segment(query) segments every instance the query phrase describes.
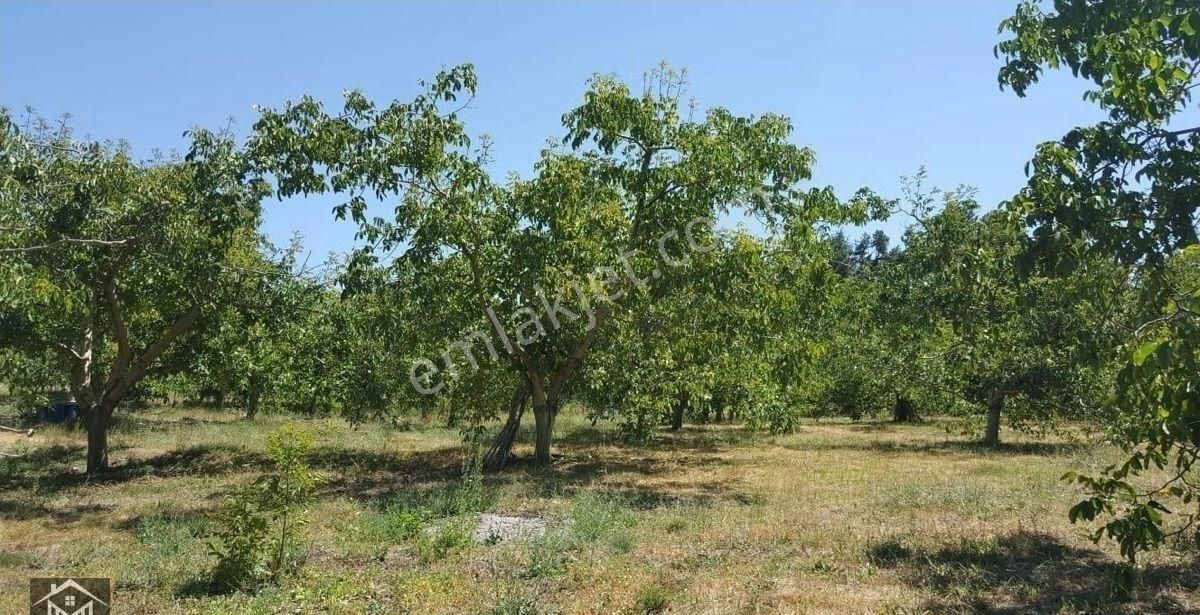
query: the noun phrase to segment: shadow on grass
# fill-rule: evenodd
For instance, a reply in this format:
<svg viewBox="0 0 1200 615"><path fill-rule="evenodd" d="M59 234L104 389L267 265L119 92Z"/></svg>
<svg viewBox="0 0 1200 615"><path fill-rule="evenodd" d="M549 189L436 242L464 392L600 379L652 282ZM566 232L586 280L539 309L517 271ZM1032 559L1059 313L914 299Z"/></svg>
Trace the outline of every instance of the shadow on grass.
<svg viewBox="0 0 1200 615"><path fill-rule="evenodd" d="M215 475L263 467L268 463L262 454L224 445L202 445L172 451L144 458L134 458L100 473L89 476L68 464L72 461L79 461L83 455L83 446L57 446L40 449L21 459L20 467L4 467L0 474L0 489L32 489L44 495L83 485L114 485L145 477L174 477L188 475Z"/></svg>
<svg viewBox="0 0 1200 615"><path fill-rule="evenodd" d="M1184 605L1173 595L1194 596L1200 589L1200 562L1149 567L1143 573L1141 588L1132 600L1118 603L1112 591L1112 580L1120 564L1099 551L1068 546L1052 535L1032 532L1014 532L990 541L974 541L935 550L912 549L897 541L883 542L871 548L868 555L878 567L894 570L905 584L934 594L922 607L922 613L982 613L1002 615L1057 613L1067 610L1089 613L1151 613L1193 615L1200 613L1196 604Z"/></svg>
<svg viewBox="0 0 1200 615"><path fill-rule="evenodd" d="M0 460L0 490L9 491L22 488L29 489L38 487L42 482L53 476L62 476L75 473L71 468L70 464L83 458L85 448L80 445L53 445L33 449L18 457L7 457Z"/></svg>
<svg viewBox="0 0 1200 615"><path fill-rule="evenodd" d="M43 503L33 499L11 498L0 498L0 519L11 521L21 521L35 519L51 520L56 523L72 523L79 520L88 514L106 513L116 508L114 504L93 504L71 505L59 507L50 507Z"/></svg>
<svg viewBox="0 0 1200 615"><path fill-rule="evenodd" d="M155 416L141 416L134 414L114 417L112 429L123 433L150 433L175 431L183 427L188 427L204 425L232 425L244 421L240 418L226 419L199 417L188 415L173 419L164 418Z"/></svg>
<svg viewBox="0 0 1200 615"><path fill-rule="evenodd" d="M461 447L453 447L403 454L379 453L357 449L318 449L310 458L311 464L332 474L325 493L381 504L412 498L416 494L451 489L462 477L463 453ZM515 481L531 479L541 497L570 495L611 475L629 475L641 477L661 477L708 469L727 462L718 458L701 455L645 456L646 447L637 448L642 455L604 454L564 444L557 449L554 464L547 468L537 466L530 457L516 457L504 471L483 475L483 485L490 490ZM717 481L690 483L669 481L659 482L659 488L623 481L605 482L600 488L610 495L626 501L631 507L643 510L675 505L709 505L719 500L751 501L751 496L737 490L734 485Z"/></svg>
<svg viewBox="0 0 1200 615"><path fill-rule="evenodd" d="M533 476L542 495L572 493L607 476L624 474L658 479L710 470L729 462L713 454L730 450L750 440L754 434L733 426L688 427L678 432L661 431L651 442L632 444L615 443L616 450L595 442L596 428L574 429L556 442L557 460L552 468L535 467L530 459L517 459L506 472L486 475L483 483L490 488ZM0 466L0 492L28 491L42 497L17 497L0 500L0 518L23 519L48 516L72 521L89 511L80 509L56 511L36 503L46 496L82 486L111 486L146 478L173 478L194 475L215 477L230 474L262 472L270 467L270 460L262 453L224 444L205 444L132 459L90 477L78 469L85 452L81 445L42 447L23 457L7 459ZM417 452L393 452L328 446L315 449L308 458L313 467L329 475L322 497L346 497L363 501L389 501L424 489L455 484L462 475L463 450L458 445ZM751 502L753 497L728 484L720 482L658 480L656 488L629 481L607 481L603 487L630 501L637 508L646 509L677 505L709 505L719 500Z"/></svg>
<svg viewBox="0 0 1200 615"><path fill-rule="evenodd" d="M601 492L621 502L631 509L642 511L684 507L693 508L708 508L723 502L732 502L745 506L760 502L761 498L740 489L731 481L709 481L698 483L670 483L653 486L619 484L615 486L602 488Z"/></svg>
<svg viewBox="0 0 1200 615"><path fill-rule="evenodd" d="M854 423L843 426L847 431L861 433L894 433L902 430L906 427L921 425L919 422L897 423L893 422L869 421L864 422Z"/></svg>
<svg viewBox="0 0 1200 615"><path fill-rule="evenodd" d="M332 474L326 486L325 494L340 495L360 500L390 499L416 488L455 481L462 475L462 447L452 446L433 450L408 453L378 452L352 448L320 447L310 454L309 461L313 467Z"/></svg>
<svg viewBox="0 0 1200 615"><path fill-rule="evenodd" d="M598 490L634 509L647 510L679 506L709 507L721 501L754 502L754 496L743 491L734 482L722 480L687 479L719 475L718 468L732 464L717 453L735 448L745 435L742 430L724 429L719 432L697 427L674 432L660 431L652 441L639 443L609 442L609 446L597 447L594 443L567 437L558 445L553 466L547 468L536 466L531 458L517 458L501 476L512 474L532 479L537 494L541 497L571 496L585 488Z"/></svg>
<svg viewBox="0 0 1200 615"><path fill-rule="evenodd" d="M1090 449L1091 445L1084 443L1062 442L1030 442L1002 443L990 445L970 440L919 441L915 442L883 440L863 441L850 440L840 441L815 440L784 444L780 445L791 450L833 452L855 450L881 453L910 454L967 454L998 457L1027 456L1064 456L1076 454Z"/></svg>
<svg viewBox="0 0 1200 615"><path fill-rule="evenodd" d="M555 438L555 446L588 446L607 445L641 451L721 452L764 437L761 432L753 432L733 424L687 425L678 432L659 427L648 440L631 440L625 437L617 430L584 424L566 430ZM532 441L532 430L523 428L520 435L524 442Z"/></svg>
<svg viewBox="0 0 1200 615"><path fill-rule="evenodd" d="M238 589L227 584L218 583L211 575L205 574L196 576L179 586L175 592L176 596L182 598L209 598L234 594Z"/></svg>
<svg viewBox="0 0 1200 615"><path fill-rule="evenodd" d="M120 520L111 526L117 529L137 534L144 533L149 529L160 527L173 527L192 528L197 535L206 534L211 522L214 509L208 508L171 509L163 508Z"/></svg>

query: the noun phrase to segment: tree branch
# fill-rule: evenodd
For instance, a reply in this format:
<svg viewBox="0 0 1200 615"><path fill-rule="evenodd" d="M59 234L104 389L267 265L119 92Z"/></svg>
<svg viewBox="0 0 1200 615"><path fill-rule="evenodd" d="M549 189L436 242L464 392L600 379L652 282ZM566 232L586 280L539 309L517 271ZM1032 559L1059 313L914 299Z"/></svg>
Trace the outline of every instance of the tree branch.
<svg viewBox="0 0 1200 615"><path fill-rule="evenodd" d="M77 361L84 361L85 357L69 346L61 342L54 342L54 346L68 355L68 358Z"/></svg>
<svg viewBox="0 0 1200 615"><path fill-rule="evenodd" d="M114 277L110 273L102 282L102 291L110 316L118 348L117 356L111 369L108 381L105 386L106 390L113 388L119 378L126 372L132 357L132 352L128 329L116 292L116 285Z"/></svg>
<svg viewBox="0 0 1200 615"><path fill-rule="evenodd" d="M129 239L113 240L87 239L71 238L61 238L44 244L30 246L10 248L0 248L0 254L26 253L51 249L63 245L77 245L111 247L114 246L122 246L129 242Z"/></svg>
<svg viewBox="0 0 1200 615"><path fill-rule="evenodd" d="M139 357L131 363L128 372L116 382L114 387L108 390L104 396L106 401L115 402L123 398L130 388L138 382L159 356L169 348L176 338L191 327L200 316L200 306L194 306L173 323L171 327Z"/></svg>

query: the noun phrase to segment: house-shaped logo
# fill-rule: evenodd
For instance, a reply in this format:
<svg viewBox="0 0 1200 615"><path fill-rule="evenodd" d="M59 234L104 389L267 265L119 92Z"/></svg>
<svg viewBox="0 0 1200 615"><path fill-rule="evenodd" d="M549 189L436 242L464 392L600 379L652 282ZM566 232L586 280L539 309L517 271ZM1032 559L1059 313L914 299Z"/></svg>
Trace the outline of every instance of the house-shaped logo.
<svg viewBox="0 0 1200 615"><path fill-rule="evenodd" d="M110 615L111 590L110 579L104 578L33 578L30 587L30 615Z"/></svg>

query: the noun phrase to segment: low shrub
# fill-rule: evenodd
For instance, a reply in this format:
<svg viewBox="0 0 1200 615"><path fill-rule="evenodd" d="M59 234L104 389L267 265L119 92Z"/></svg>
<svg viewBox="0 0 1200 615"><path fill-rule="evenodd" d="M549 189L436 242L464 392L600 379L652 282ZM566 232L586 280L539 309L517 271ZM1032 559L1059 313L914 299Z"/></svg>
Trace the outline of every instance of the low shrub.
<svg viewBox="0 0 1200 615"><path fill-rule="evenodd" d="M310 500L320 477L308 465L306 458L313 446L313 434L299 427L285 426L267 438L268 454L273 463L273 468L248 485L232 490L228 497L225 508L218 519L218 529L209 543L209 550L218 559L212 578L218 587L234 589L252 589L266 582L276 582L302 565L307 553L303 545L304 507Z"/></svg>

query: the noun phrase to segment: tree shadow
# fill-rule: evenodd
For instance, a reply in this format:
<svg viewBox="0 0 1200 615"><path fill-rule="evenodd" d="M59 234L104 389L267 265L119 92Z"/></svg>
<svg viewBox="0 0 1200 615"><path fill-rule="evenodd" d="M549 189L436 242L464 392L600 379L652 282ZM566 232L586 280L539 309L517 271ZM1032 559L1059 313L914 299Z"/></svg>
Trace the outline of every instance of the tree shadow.
<svg viewBox="0 0 1200 615"><path fill-rule="evenodd" d="M913 422L903 423L875 421L864 421L843 426L847 431L859 433L893 433L901 430L905 427L915 425L920 423Z"/></svg>
<svg viewBox="0 0 1200 615"><path fill-rule="evenodd" d="M686 470L710 470L720 466L729 465L730 461L716 455L717 450L707 451L688 450L677 447L662 448L651 446L620 448L615 455L607 451L595 451L586 449L562 451L556 458L555 464L550 468L554 477L571 482L589 482L606 475L625 473L650 477L668 474L676 475ZM532 464L532 460L524 460L526 469L537 472L538 468Z"/></svg>
<svg viewBox="0 0 1200 615"><path fill-rule="evenodd" d="M44 517L50 514L50 510L44 504L24 499L6 498L0 499L0 519L11 521L21 521Z"/></svg>
<svg viewBox="0 0 1200 615"><path fill-rule="evenodd" d="M191 475L216 475L269 469L271 463L266 454L234 446L215 444L205 444L169 451L151 456L131 459L90 476L68 465L83 455L83 446L55 446L40 448L21 458L6 459L0 467L0 489L35 489L41 493L51 493L83 485L113 485L147 477L167 478ZM389 482L440 481L461 475L461 447L449 447L433 451L399 454L348 448L322 447L309 454L309 462L315 468L334 472L341 476L338 490L369 497L373 488L384 486Z"/></svg>
<svg viewBox="0 0 1200 615"><path fill-rule="evenodd" d="M176 588L175 595L180 598L210 598L234 594L238 591L235 587L219 583L208 574L201 574L190 579Z"/></svg>
<svg viewBox="0 0 1200 615"><path fill-rule="evenodd" d="M748 506L762 501L759 496L740 490L730 481L707 481L699 483L669 483L652 486L629 484L619 484L603 488L601 492L622 502L631 509L642 511L649 511L667 508L709 508L721 502L733 502L742 506Z"/></svg>
<svg viewBox="0 0 1200 615"><path fill-rule="evenodd" d="M989 444L971 440L947 440L938 441L906 443L902 445L892 442L876 442L872 444L872 450L884 452L895 449L932 453L967 453L991 456L1009 457L1014 456L1059 456L1075 454L1086 450L1091 447L1086 443L1072 442L1004 442Z"/></svg>
<svg viewBox="0 0 1200 615"><path fill-rule="evenodd" d="M335 478L327 482L324 495L341 495L360 500L389 499L418 487L458 480L462 475L463 449L457 445L438 449L405 453L378 452L351 448L320 447L310 454L309 463L315 468L335 474Z"/></svg>
<svg viewBox="0 0 1200 615"><path fill-rule="evenodd" d="M84 449L82 445L52 445L35 448L18 457L6 457L0 461L0 489L8 490L36 488L46 477L72 473L69 463L82 457Z"/></svg>
<svg viewBox="0 0 1200 615"><path fill-rule="evenodd" d="M749 505L760 501L760 497L742 489L732 480L656 480L650 483L638 483L635 478L599 480L601 474L575 468L567 470L530 468L526 473L537 478L533 483L536 495L542 498L573 497L585 491L596 492L616 501L633 510L646 511L677 507L710 508L722 502L732 502L742 505ZM606 473L617 474L631 473L634 477L654 478L660 475L656 472L650 473L636 467L626 470L617 469L609 465Z"/></svg>
<svg viewBox="0 0 1200 615"><path fill-rule="evenodd" d="M712 454L727 451L751 436L740 428L689 427L678 432L663 432L653 442L598 448L595 441L565 438L556 442L556 464L548 468L536 467L531 459L516 459L505 472L484 475L485 486L493 488L531 476L539 494L548 495L572 492L612 475L626 475L656 479L660 486L649 486L630 480L608 481L602 487L629 499L636 508L654 508L679 505L710 505L720 500L751 502L752 496L727 483L659 480L683 472L706 472L730 462ZM128 460L91 477L70 464L81 459L85 449L80 445L43 447L0 464L0 490L32 492L44 496L87 485L111 486L146 478L174 478L192 475L215 476L268 470L271 462L264 453L222 444L204 444ZM461 479L463 467L463 447L453 446L414 452L385 452L346 447L319 447L309 455L309 463L328 477L320 497L348 497L356 500L388 502L426 488L453 485ZM77 519L90 511L74 508L56 510L35 503L33 498L0 499L0 519L22 519L49 517L64 521Z"/></svg>
<svg viewBox="0 0 1200 615"><path fill-rule="evenodd" d="M922 607L922 613L976 613L998 615L1050 614L1072 609L1088 613L1157 613L1179 615L1198 615L1200 608L1180 603L1176 595L1194 595L1200 588L1200 562L1152 566L1143 571L1141 588L1131 600L1122 603L1114 593L1112 581L1121 564L1098 550L1067 546L1051 534L1020 531L998 537L993 541L970 541L934 550L914 549L894 540L875 545L867 552L871 561L881 568L894 570L904 583L933 594Z"/></svg>
<svg viewBox="0 0 1200 615"><path fill-rule="evenodd" d="M1047 456L1067 456L1080 453L1090 449L1091 445L1086 443L1068 442L1004 442L990 445L971 440L908 441L874 440L865 442L852 440L843 441L818 441L780 444L784 448L800 451L835 452L852 450L857 451L868 451L886 454L927 454L931 455L968 454L988 457Z"/></svg>
<svg viewBox="0 0 1200 615"><path fill-rule="evenodd" d="M750 431L737 424L690 424L677 431L662 427L656 429L650 438L640 439L627 437L616 431L586 424L575 426L555 438L555 447L592 447L600 445L608 445L623 449L651 452L669 451L707 453L725 451L762 438L764 433ZM523 429L519 436L526 441L532 441L532 433Z"/></svg>
<svg viewBox="0 0 1200 615"><path fill-rule="evenodd" d="M148 525L155 524L200 527L207 527L212 521L215 508L188 508L184 509L160 509L129 517L118 521L112 524L112 528L136 534L144 530Z"/></svg>
<svg viewBox="0 0 1200 615"><path fill-rule="evenodd" d="M112 504L92 504L70 505L59 507L51 507L42 502L34 501L30 499L12 498L0 498L0 520L13 521L23 521L37 519L47 520L60 524L72 523L80 520L84 515L108 512L117 508Z"/></svg>
<svg viewBox="0 0 1200 615"><path fill-rule="evenodd" d="M202 425L230 425L238 422L242 419L230 419L226 420L210 418L204 418L188 415L175 419L152 416L141 416L134 415L119 415L113 418L112 428L114 432L118 431L124 433L146 433L167 432L177 430L183 427L192 427Z"/></svg>
<svg viewBox="0 0 1200 615"><path fill-rule="evenodd" d="M694 506L709 507L721 501L750 502L755 498L730 481L704 480L688 480L689 476L718 476L717 467L733 465L731 461L716 454L733 447L730 438L707 438L702 427L669 433L668 438L641 444L621 444L615 448L602 448L569 442L561 442L556 450L554 464L549 467L537 466L531 457L516 458L505 471L496 475L502 477L507 474L529 479L539 497L571 496L585 488L598 490L634 509L647 510L678 506Z"/></svg>
<svg viewBox="0 0 1200 615"><path fill-rule="evenodd" d="M342 496L357 500L385 504L426 491L453 487L463 476L463 449L457 445L438 449L408 453L383 453L359 449L321 448L310 455L310 464L333 474L323 492L323 497ZM554 464L549 467L539 467L531 457L515 457L505 470L483 475L483 485L490 489L529 479L540 497L570 495L609 476L622 475L657 478L688 470L706 470L728 462L719 458L699 455L661 457L602 454L561 443L556 452ZM753 498L725 482L697 482L665 481L660 488L620 480L604 483L600 488L610 495L627 500L632 507L643 509L689 504L709 505L721 499L748 502Z"/></svg>
<svg viewBox="0 0 1200 615"><path fill-rule="evenodd" d="M30 489L46 494L84 485L114 485L146 477L175 477L193 474L210 475L229 473L264 467L269 463L264 455L231 446L213 444L189 447L143 458L132 458L101 472L89 475L67 465L68 460L78 459L84 448L80 446L57 446L40 449L33 454L25 471L0 473L0 489ZM37 463L39 458L46 459L45 463Z"/></svg>

